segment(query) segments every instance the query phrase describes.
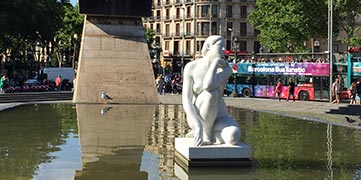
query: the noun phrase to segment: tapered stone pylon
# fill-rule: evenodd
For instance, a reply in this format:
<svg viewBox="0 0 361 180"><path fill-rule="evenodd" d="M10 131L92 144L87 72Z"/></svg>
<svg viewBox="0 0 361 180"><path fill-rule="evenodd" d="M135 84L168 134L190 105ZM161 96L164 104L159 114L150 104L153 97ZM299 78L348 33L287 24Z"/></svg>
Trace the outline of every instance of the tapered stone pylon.
<svg viewBox="0 0 361 180"><path fill-rule="evenodd" d="M84 24L78 67L75 86L75 90L73 98L73 102L78 103L105 103L101 96L103 91L113 98L106 103L159 103L155 85L155 81L148 49L141 18L139 17L118 17L86 16Z"/></svg>

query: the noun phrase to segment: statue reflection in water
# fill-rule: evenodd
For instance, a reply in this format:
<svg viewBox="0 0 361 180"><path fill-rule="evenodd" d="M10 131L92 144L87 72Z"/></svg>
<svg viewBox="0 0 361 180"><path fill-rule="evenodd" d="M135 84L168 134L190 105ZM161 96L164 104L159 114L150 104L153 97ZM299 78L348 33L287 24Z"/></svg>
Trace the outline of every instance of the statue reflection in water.
<svg viewBox="0 0 361 180"><path fill-rule="evenodd" d="M223 37L219 36L209 36L206 40L202 49L203 58L191 62L186 65L184 70L183 85L183 94L182 98L184 109L187 115L187 121L192 130L186 136L194 138L194 145L198 146L216 143L237 144L240 138L241 134L239 126L233 118L229 116L223 97L223 91L227 81L231 75L232 71L227 62L223 60L225 41Z"/></svg>

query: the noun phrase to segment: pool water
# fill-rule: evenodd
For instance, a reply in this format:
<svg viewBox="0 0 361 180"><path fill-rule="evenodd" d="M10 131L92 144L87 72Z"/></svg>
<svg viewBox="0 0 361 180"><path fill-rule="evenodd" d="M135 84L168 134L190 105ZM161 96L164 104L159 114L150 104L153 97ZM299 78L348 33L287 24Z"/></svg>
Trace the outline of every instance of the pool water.
<svg viewBox="0 0 361 180"><path fill-rule="evenodd" d="M186 122L182 106L178 105L113 105L36 104L22 106L0 112L0 179L8 180L19 179L42 179L46 180L67 179L85 180L112 179L150 180L167 179L220 179L224 180L237 179L345 179L361 179L361 134L359 130L284 117L271 114L254 112L236 108L229 107L229 112L237 121L241 127L242 135L241 141L246 143L253 148L253 163L251 167L241 168L197 168L186 170L182 169L174 160L174 138L184 136L189 129Z"/></svg>

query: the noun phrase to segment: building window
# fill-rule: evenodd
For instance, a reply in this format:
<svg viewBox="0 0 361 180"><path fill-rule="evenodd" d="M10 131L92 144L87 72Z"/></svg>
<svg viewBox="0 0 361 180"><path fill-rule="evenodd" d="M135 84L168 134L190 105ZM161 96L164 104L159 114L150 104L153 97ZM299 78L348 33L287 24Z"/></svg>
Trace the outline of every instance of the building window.
<svg viewBox="0 0 361 180"><path fill-rule="evenodd" d="M197 41L197 51L201 51L204 43L204 41Z"/></svg>
<svg viewBox="0 0 361 180"><path fill-rule="evenodd" d="M190 48L191 42L192 41L186 41L186 46L185 53L186 55L190 55L190 51L191 47Z"/></svg>
<svg viewBox="0 0 361 180"><path fill-rule="evenodd" d="M174 41L173 47L173 51L175 55L178 55L179 53L179 41Z"/></svg>
<svg viewBox="0 0 361 180"><path fill-rule="evenodd" d="M227 40L226 43L226 48L227 50L231 50L231 40Z"/></svg>
<svg viewBox="0 0 361 180"><path fill-rule="evenodd" d="M178 22L176 25L176 36L180 36L180 24Z"/></svg>
<svg viewBox="0 0 361 180"><path fill-rule="evenodd" d="M247 51L247 42L245 41L240 41L239 43L240 47L239 45L240 49L238 50L243 51Z"/></svg>
<svg viewBox="0 0 361 180"><path fill-rule="evenodd" d="M240 23L240 36L247 36L247 23Z"/></svg>
<svg viewBox="0 0 361 180"><path fill-rule="evenodd" d="M176 11L176 19L180 19L181 15L180 14L180 8L177 8Z"/></svg>
<svg viewBox="0 0 361 180"><path fill-rule="evenodd" d="M191 7L188 6L187 9L186 13L187 11L187 18L191 18L191 12L190 14L191 10Z"/></svg>
<svg viewBox="0 0 361 180"><path fill-rule="evenodd" d="M218 13L217 14L218 9L217 5L212 5L212 17L217 17Z"/></svg>
<svg viewBox="0 0 361 180"><path fill-rule="evenodd" d="M211 28L212 34L217 34L218 27L217 29L218 25L217 27L217 22L212 22L212 27L211 25L212 30Z"/></svg>
<svg viewBox="0 0 361 180"><path fill-rule="evenodd" d="M169 41L165 41L165 50L167 50L168 52L169 48Z"/></svg>
<svg viewBox="0 0 361 180"><path fill-rule="evenodd" d="M254 36L258 36L260 33L260 31L256 29L254 29Z"/></svg>
<svg viewBox="0 0 361 180"><path fill-rule="evenodd" d="M210 8L210 5L202 5L201 8L201 15L199 16L203 17L207 17L211 14L209 12Z"/></svg>
<svg viewBox="0 0 361 180"><path fill-rule="evenodd" d="M160 23L157 23L156 26L156 33L160 33L161 32Z"/></svg>
<svg viewBox="0 0 361 180"><path fill-rule="evenodd" d="M165 36L170 36L170 25L168 24L166 24L166 29L164 30L166 30L165 34L167 35Z"/></svg>
<svg viewBox="0 0 361 180"><path fill-rule="evenodd" d="M233 23L231 22L227 22L227 36L232 36L233 27Z"/></svg>
<svg viewBox="0 0 361 180"><path fill-rule="evenodd" d="M160 20L160 15L161 17L160 13L161 14L160 10L157 10L156 13L156 20Z"/></svg>
<svg viewBox="0 0 361 180"><path fill-rule="evenodd" d="M186 23L186 35L191 36L191 33L190 35L191 31L191 23Z"/></svg>
<svg viewBox="0 0 361 180"><path fill-rule="evenodd" d="M166 9L166 15L165 19L167 20L170 19L170 9Z"/></svg>
<svg viewBox="0 0 361 180"><path fill-rule="evenodd" d="M338 44L333 44L332 48L333 46L333 52L336 52L334 53L339 52L339 49Z"/></svg>
<svg viewBox="0 0 361 180"><path fill-rule="evenodd" d="M247 6L242 6L244 5L240 6L240 17L243 18L247 18Z"/></svg>
<svg viewBox="0 0 361 180"><path fill-rule="evenodd" d="M211 23L207 22L201 22L201 35L208 35L209 33L209 24Z"/></svg>
<svg viewBox="0 0 361 180"><path fill-rule="evenodd" d="M226 8L226 17L227 17L231 18L233 14L232 11L232 5L227 5Z"/></svg>
<svg viewBox="0 0 361 180"><path fill-rule="evenodd" d="M263 50L261 52L261 46L259 41L255 41L254 44L254 50L252 50L256 53L264 53L262 52Z"/></svg>

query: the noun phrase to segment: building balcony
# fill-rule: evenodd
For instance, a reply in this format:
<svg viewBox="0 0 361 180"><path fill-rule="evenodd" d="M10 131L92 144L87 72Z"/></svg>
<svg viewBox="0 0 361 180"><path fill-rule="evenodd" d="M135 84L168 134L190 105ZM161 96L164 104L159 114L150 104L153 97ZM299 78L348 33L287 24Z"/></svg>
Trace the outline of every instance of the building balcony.
<svg viewBox="0 0 361 180"><path fill-rule="evenodd" d="M162 36L164 38L171 38L171 36L172 38L171 33L167 32L165 33L163 33Z"/></svg>
<svg viewBox="0 0 361 180"><path fill-rule="evenodd" d="M184 2L186 5L191 4L195 3L194 2L194 0L184 0Z"/></svg>
<svg viewBox="0 0 361 180"><path fill-rule="evenodd" d="M174 0L173 3L174 6L179 6L183 4L183 0Z"/></svg>
<svg viewBox="0 0 361 180"><path fill-rule="evenodd" d="M179 15L174 15L173 18L176 22L177 21L183 20L183 16Z"/></svg>
<svg viewBox="0 0 361 180"><path fill-rule="evenodd" d="M169 16L164 16L162 20L165 21L171 21L173 19Z"/></svg>
<svg viewBox="0 0 361 180"><path fill-rule="evenodd" d="M161 19L161 17L159 16L155 16L153 17L154 21L160 21Z"/></svg>
<svg viewBox="0 0 361 180"><path fill-rule="evenodd" d="M209 31L203 31L199 32L194 32L194 36L199 37L206 37L210 36L210 35Z"/></svg>
<svg viewBox="0 0 361 180"><path fill-rule="evenodd" d="M155 35L161 35L161 30L160 29L156 29L154 32Z"/></svg>
<svg viewBox="0 0 361 180"><path fill-rule="evenodd" d="M155 3L153 3L152 6L153 9L157 9L161 7L161 3L159 2Z"/></svg>
<svg viewBox="0 0 361 180"><path fill-rule="evenodd" d="M200 3L211 3L213 1L211 0L195 0L195 2Z"/></svg>
<svg viewBox="0 0 361 180"><path fill-rule="evenodd" d="M172 2L169 0L163 2L163 6L166 7L172 6Z"/></svg>
<svg viewBox="0 0 361 180"><path fill-rule="evenodd" d="M171 36L175 38L180 38L181 37L181 33L179 32L173 32L175 33L171 33Z"/></svg>

